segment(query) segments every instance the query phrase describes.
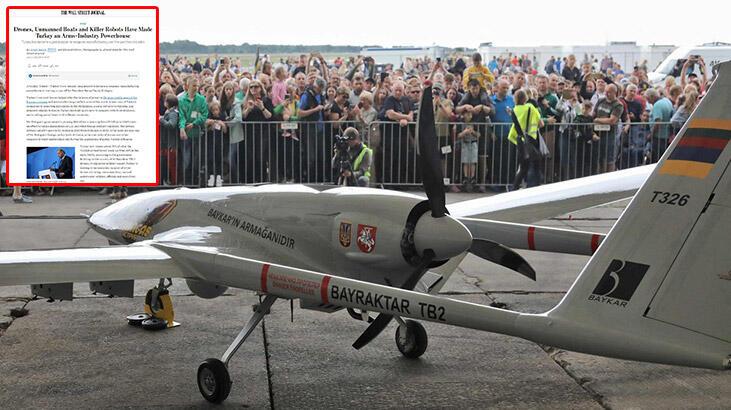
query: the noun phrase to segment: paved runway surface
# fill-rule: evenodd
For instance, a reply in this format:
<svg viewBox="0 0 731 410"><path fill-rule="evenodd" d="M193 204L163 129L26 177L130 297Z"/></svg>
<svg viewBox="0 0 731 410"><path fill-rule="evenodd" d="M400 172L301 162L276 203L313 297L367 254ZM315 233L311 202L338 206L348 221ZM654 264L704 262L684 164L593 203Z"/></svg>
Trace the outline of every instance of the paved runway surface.
<svg viewBox="0 0 731 410"><path fill-rule="evenodd" d="M277 301L261 327L247 341L229 364L234 388L224 407L271 408L617 408L730 408L731 373L612 360L558 350L510 337L428 323L424 324L429 334L429 348L419 361L403 359L394 344L395 324L363 350L355 351L350 345L366 326L342 312L329 315L299 309L295 303L294 322L290 321L289 301ZM143 295L155 281L137 282L135 299L111 298L90 295L87 284L75 285L76 300L69 302L31 301L28 287L0 287L0 408L209 407L198 392L194 376L199 363L207 357L219 357L249 317L257 297L250 291L232 290L212 301L193 296L182 281L173 287L176 317L183 326L162 332L148 332L126 325L125 316L142 310ZM536 283L505 269L468 255L444 288L445 296L486 304L499 302L517 311L540 312L549 309L559 301L589 258L533 252L520 252L538 271ZM98 210L109 201L90 193L62 192L53 198L39 197L30 205L13 205L7 197L0 200L0 250L13 250L107 245L105 239L89 229L78 213ZM618 203L539 222L544 225L603 232L608 231L626 204ZM19 307L28 308L28 315L13 319L10 310ZM475 195L449 194L448 201L471 199Z"/></svg>

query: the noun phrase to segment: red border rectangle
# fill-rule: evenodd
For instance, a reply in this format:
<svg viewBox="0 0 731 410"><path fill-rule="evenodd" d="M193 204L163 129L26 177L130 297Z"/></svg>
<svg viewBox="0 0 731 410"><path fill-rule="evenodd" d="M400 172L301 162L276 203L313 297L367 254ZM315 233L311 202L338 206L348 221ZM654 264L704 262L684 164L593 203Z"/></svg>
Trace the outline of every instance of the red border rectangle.
<svg viewBox="0 0 731 410"><path fill-rule="evenodd" d="M155 44L156 56L154 69L156 81L155 101L159 103L159 93L160 81L158 72L159 66L159 8L156 6L6 6L6 13L6 102L6 176L7 185L12 186L60 186L64 187L73 186L133 186L142 187L159 185L160 173L159 164L160 140L157 105L154 111L155 119L156 140L155 163L155 182L149 183L127 183L120 181L112 183L44 183L36 182L10 183L10 124L9 120L10 100L10 67L9 63L10 51L10 43L9 38L10 34L9 15L11 9L89 9L93 10L114 9L155 10L156 27Z"/></svg>

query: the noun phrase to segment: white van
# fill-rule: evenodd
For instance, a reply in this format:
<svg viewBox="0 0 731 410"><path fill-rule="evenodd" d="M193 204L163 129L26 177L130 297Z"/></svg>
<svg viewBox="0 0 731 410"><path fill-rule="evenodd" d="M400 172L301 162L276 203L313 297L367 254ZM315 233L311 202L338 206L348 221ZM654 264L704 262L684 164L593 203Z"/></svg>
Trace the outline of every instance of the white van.
<svg viewBox="0 0 731 410"><path fill-rule="evenodd" d="M648 74L648 78L651 84L656 85L663 82L667 76L672 75L676 77L676 81L680 79L680 72L687 59L699 56L702 57L706 65L705 69L708 74L709 80L712 76L712 69L713 65L726 60L731 60L731 45L723 43L715 45L707 45L695 47L680 47L675 50L658 65L656 69ZM699 64L695 64L693 68L695 75L701 76Z"/></svg>

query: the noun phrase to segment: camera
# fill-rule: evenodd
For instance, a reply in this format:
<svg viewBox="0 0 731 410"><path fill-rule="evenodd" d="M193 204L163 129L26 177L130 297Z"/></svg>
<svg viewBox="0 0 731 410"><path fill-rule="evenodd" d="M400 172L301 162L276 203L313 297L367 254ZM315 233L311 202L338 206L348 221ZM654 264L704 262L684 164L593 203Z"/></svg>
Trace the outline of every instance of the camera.
<svg viewBox="0 0 731 410"><path fill-rule="evenodd" d="M349 145L348 143L349 139L347 136L335 135L334 140L334 146L338 151L343 150L347 152Z"/></svg>
<svg viewBox="0 0 731 410"><path fill-rule="evenodd" d="M436 59L436 63L437 61L438 63L442 61L441 57L437 57Z"/></svg>
<svg viewBox="0 0 731 410"><path fill-rule="evenodd" d="M349 137L342 135L336 135L334 138L335 157L333 163L333 169L337 169L337 174L335 174L337 185L355 186L355 181L352 175L349 177L342 176L346 171L350 171L352 174L352 166L349 155Z"/></svg>

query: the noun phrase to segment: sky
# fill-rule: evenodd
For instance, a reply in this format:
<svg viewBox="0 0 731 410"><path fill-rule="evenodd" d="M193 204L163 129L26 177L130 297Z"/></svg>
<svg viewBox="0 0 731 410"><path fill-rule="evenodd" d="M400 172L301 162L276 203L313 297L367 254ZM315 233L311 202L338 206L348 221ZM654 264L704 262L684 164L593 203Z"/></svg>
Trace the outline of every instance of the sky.
<svg viewBox="0 0 731 410"><path fill-rule="evenodd" d="M440 46L477 48L480 43L491 42L496 46L585 45L603 45L610 41L635 41L639 44L692 45L716 41L731 42L731 25L727 23L731 2L703 2L702 7L689 16L687 3L680 9L672 3L631 0L614 0L599 2L581 0L502 2L492 1L398 2L391 0L369 0L366 7L353 5L365 3L356 1L278 0L272 1L206 0L162 0L145 2L138 0L77 0L74 5L158 5L160 12L160 41L189 40L204 44L306 44L405 46ZM69 0L37 0L32 5L69 5ZM21 0L2 1L3 6L28 4ZM5 42L5 18L0 28L0 41Z"/></svg>

